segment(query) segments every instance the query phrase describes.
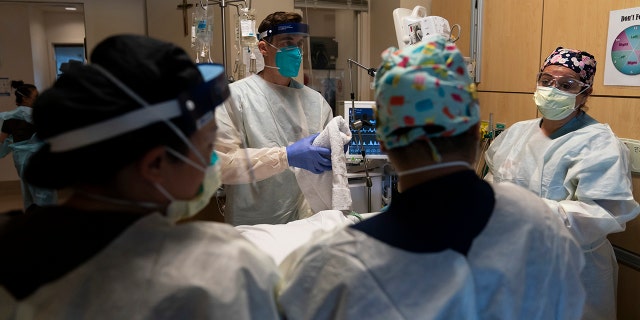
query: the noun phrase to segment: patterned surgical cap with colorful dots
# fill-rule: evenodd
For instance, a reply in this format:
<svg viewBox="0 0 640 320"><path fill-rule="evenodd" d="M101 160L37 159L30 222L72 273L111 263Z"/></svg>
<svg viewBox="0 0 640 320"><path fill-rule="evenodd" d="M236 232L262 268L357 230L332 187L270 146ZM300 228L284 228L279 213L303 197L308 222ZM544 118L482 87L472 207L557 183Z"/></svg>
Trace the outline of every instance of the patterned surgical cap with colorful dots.
<svg viewBox="0 0 640 320"><path fill-rule="evenodd" d="M541 71L546 67L550 65L559 65L570 69L578 74L581 80L585 83L592 85L594 76L596 71L596 61L593 55L592 55L587 52L573 49L569 49L561 47L557 47L545 60L541 69Z"/></svg>
<svg viewBox="0 0 640 320"><path fill-rule="evenodd" d="M428 138L455 136L466 131L479 121L479 108L475 85L469 75L463 57L454 44L447 41L443 36L429 35L420 43L399 49L392 47L385 50L382 54L382 62L375 75L375 95L377 107L377 136L381 143L388 149L406 146L417 140L431 141ZM433 150L435 158L439 158L437 151Z"/></svg>

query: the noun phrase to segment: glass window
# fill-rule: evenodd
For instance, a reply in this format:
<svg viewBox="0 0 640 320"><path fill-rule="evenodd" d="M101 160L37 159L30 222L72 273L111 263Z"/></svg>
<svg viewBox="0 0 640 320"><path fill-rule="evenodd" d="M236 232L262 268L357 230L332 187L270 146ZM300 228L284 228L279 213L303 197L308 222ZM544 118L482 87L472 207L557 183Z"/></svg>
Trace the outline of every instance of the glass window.
<svg viewBox="0 0 640 320"><path fill-rule="evenodd" d="M77 64L83 64L85 60L85 48L83 44L55 44L54 49L56 68L56 78L59 78L70 65Z"/></svg>

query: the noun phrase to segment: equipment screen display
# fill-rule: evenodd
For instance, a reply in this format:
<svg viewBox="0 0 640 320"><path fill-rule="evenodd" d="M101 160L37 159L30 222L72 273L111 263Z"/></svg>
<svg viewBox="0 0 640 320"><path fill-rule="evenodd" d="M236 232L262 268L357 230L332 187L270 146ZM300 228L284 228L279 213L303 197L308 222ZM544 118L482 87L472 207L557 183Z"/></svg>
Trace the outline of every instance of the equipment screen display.
<svg viewBox="0 0 640 320"><path fill-rule="evenodd" d="M359 132L351 126L352 139L350 141L347 153L347 159L352 158L362 158L362 149L363 147L367 158L376 159L386 159L386 155L382 153L379 143L376 138L376 120L374 114L375 101L355 101L352 108L352 101L345 101L345 117L351 125L358 120L362 120L362 127Z"/></svg>

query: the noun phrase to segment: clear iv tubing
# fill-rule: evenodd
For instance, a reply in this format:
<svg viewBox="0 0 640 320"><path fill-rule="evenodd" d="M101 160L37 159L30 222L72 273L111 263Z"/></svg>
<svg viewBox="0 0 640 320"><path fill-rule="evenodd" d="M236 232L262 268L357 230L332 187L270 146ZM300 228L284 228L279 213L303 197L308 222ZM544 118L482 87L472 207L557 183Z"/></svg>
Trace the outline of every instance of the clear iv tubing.
<svg viewBox="0 0 640 320"><path fill-rule="evenodd" d="M250 49L250 56L249 73L252 74L257 74L256 57L254 53L253 50Z"/></svg>

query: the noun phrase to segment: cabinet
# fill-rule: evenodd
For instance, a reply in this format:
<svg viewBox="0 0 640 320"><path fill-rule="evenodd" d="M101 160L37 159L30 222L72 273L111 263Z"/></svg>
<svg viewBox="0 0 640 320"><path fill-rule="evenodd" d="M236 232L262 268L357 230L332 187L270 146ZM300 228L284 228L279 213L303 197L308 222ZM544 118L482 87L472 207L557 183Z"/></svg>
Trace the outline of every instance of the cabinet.
<svg viewBox="0 0 640 320"><path fill-rule="evenodd" d="M481 76L478 88L481 91L506 92L520 93L527 92L533 93L535 89L535 78L540 66L540 40L542 36L543 10L543 1L535 0L523 0L517 1L503 0L497 1L484 1L482 36L482 47ZM530 105L535 108L532 103Z"/></svg>

